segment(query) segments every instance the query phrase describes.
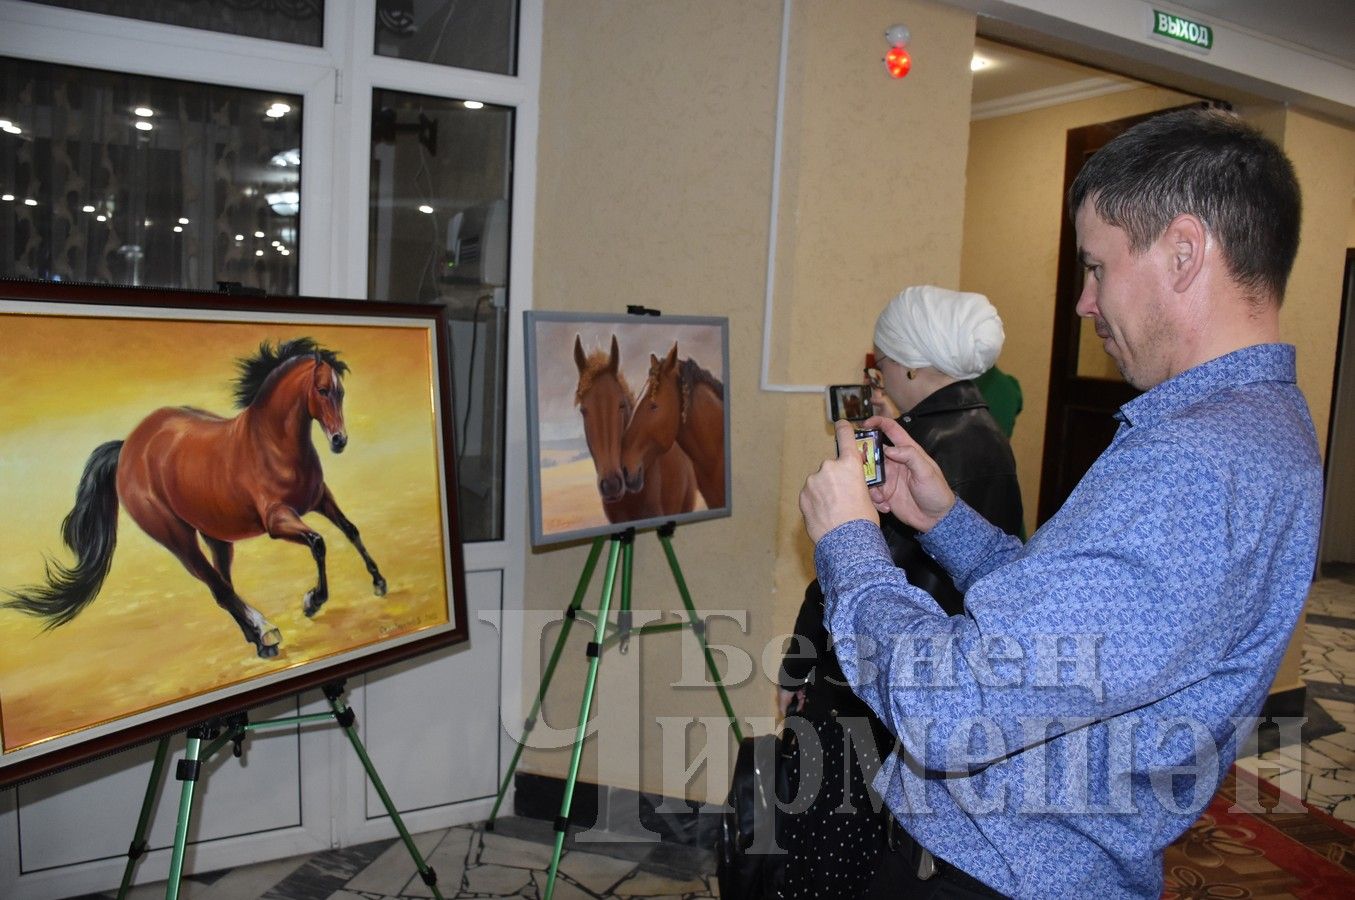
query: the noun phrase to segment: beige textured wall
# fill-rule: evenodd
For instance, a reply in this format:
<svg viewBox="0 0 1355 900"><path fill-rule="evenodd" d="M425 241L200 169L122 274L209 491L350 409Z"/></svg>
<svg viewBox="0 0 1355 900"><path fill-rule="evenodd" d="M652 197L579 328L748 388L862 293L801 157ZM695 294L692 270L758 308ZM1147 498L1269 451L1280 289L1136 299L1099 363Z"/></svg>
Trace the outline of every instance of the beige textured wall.
<svg viewBox="0 0 1355 900"><path fill-rule="evenodd" d="M794 501L805 475L832 448L820 396L761 392L759 384L781 7L777 0L548 0L545 6L534 298L537 309L618 312L634 301L669 312L730 317L734 517L680 529L674 544L697 607L747 611L747 633L727 619L712 623L712 642L735 644L757 659L776 634L789 631L810 571L809 548ZM904 284L925 279L953 283L958 276L973 17L929 1L797 2L788 89L772 381L812 384L857 378L877 310ZM672 686L683 674L679 636L656 634L625 656L607 653L600 672L599 714L619 717L585 751L580 778L663 793L722 799L729 777L722 768L684 784L658 720L721 715L715 691ZM533 551L527 560L525 605L557 614L568 602L586 556L586 546ZM565 743L577 716L585 672L584 641L575 629L535 735ZM651 533L636 542L636 610L682 608L659 547ZM884 28L898 20L910 24L916 71L901 83L883 75ZM741 716L772 715L772 683L757 673L731 691ZM534 692L555 631L542 638L528 622L524 690ZM533 749L524 756L522 769L559 776L568 771L567 751ZM696 728L686 759L695 759L706 741ZM599 576L584 607L596 605Z"/></svg>
<svg viewBox="0 0 1355 900"><path fill-rule="evenodd" d="M1304 205L1301 242L1281 318L1282 338L1299 346L1299 385L1307 397L1317 429L1319 446L1325 451L1333 381L1347 240L1344 232L1350 216L1350 198L1355 191L1355 131L1294 110L1286 111L1283 145L1295 167L1303 194Z"/></svg>
<svg viewBox="0 0 1355 900"><path fill-rule="evenodd" d="M971 75L967 64L973 52L973 19L954 10L926 3L871 2L846 5L818 0L801 4L792 50L798 61L788 82L786 146L794 148L783 165L775 308L780 314L774 327L773 383L844 383L861 378L865 354L872 348L874 321L887 302L908 284L953 284L958 280ZM792 395L783 402L781 509L776 587L792 616L813 573L812 548L802 530L796 498L805 477L833 447L821 396ZM903 81L882 77L883 25L908 22L915 68ZM841 21L849 9L854 18L848 26Z"/></svg>
<svg viewBox="0 0 1355 900"><path fill-rule="evenodd" d="M1349 464L1355 441L1355 315L1347 309L1343 335L1340 339L1345 349L1345 356L1342 362L1341 385L1333 401L1333 420L1329 427L1331 445L1329 455L1333 464L1328 466L1324 513L1324 529L1320 563L1355 563L1355 467ZM1345 464L1335 464L1339 460L1345 460Z"/></svg>
<svg viewBox="0 0 1355 900"><path fill-rule="evenodd" d="M1355 188L1355 131L1300 112L1273 106L1262 109L1240 109L1241 114L1282 145L1294 165L1303 195L1302 238L1281 316L1281 338L1298 346L1298 382L1307 399L1314 419L1319 448L1325 453L1329 421L1346 247L1345 233L1350 214L1350 198ZM1273 690L1300 687L1302 625L1281 664Z"/></svg>
<svg viewBox="0 0 1355 900"><path fill-rule="evenodd" d="M960 288L985 293L1001 312L1007 337L998 365L1021 381L1025 405L1012 436L1028 530L1033 531L1037 509L1045 427L1059 239L1066 130L1188 103L1194 98L1164 89L1144 88L1018 114L973 122L970 134ZM1099 341L1092 348L1102 355Z"/></svg>

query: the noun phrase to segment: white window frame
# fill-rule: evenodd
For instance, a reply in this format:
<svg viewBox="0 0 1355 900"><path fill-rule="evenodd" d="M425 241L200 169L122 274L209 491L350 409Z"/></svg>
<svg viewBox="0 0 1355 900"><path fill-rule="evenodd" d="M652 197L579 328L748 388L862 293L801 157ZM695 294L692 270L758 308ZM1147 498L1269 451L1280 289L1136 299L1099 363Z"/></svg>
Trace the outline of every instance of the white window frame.
<svg viewBox="0 0 1355 900"><path fill-rule="evenodd" d="M370 126L372 90L385 89L442 97L471 99L514 108L508 348L504 458L503 538L464 546L466 571L501 571L504 609L520 609L526 548L526 478L526 440L525 405L510 400L525 395L521 312L532 307L533 248L543 0L519 0L517 74L509 76L374 55L375 0L327 0L322 48L62 9L14 0L0 0L0 56L303 96L302 226L299 236L299 290L302 295L363 298L367 292ZM390 823L367 821L362 800L364 775L340 729L330 729L307 744L333 761L330 791L310 791L304 817L317 842L325 846L369 839L391 831ZM521 721L522 637L519 616L507 615L500 624L500 705L502 721ZM483 724L498 730L504 760L515 746L497 721ZM351 683L352 705L360 705L362 684ZM417 832L424 816L406 816L406 825Z"/></svg>

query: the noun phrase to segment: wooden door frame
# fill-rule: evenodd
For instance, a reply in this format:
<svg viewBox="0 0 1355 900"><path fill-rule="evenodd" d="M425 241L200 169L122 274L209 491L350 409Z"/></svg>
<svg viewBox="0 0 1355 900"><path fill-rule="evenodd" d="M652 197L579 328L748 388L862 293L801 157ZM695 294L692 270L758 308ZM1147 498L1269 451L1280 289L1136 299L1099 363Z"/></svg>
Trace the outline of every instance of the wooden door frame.
<svg viewBox="0 0 1355 900"><path fill-rule="evenodd" d="M1072 409L1117 409L1140 393L1126 382L1097 378L1079 379L1077 373L1081 327L1076 305L1083 283L1083 268L1078 257L1077 236L1068 205L1068 191L1091 148L1099 147L1136 124L1170 111L1198 106L1224 106L1216 101L1202 101L1069 129L1066 134L1064 174L1054 316L1037 516L1037 526L1052 517L1064 501L1072 485L1065 485L1062 475L1066 461L1063 451L1068 437L1066 411Z"/></svg>
<svg viewBox="0 0 1355 900"><path fill-rule="evenodd" d="M1328 521L1327 514L1330 508L1327 494L1330 482L1329 476L1336 447L1337 420L1341 397L1342 378L1355 378L1355 373L1344 372L1344 354L1353 349L1346 346L1346 332L1352 312L1350 308L1355 301L1355 248L1347 248L1342 283L1342 291L1337 333L1337 339L1324 458L1323 516L1321 526L1315 576L1320 578L1328 544Z"/></svg>

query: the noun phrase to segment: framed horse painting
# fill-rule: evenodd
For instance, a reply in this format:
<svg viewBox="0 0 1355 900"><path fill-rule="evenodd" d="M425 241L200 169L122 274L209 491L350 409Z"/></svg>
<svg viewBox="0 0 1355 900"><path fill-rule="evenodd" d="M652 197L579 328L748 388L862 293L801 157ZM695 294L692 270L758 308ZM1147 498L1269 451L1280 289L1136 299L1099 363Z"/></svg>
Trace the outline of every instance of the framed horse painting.
<svg viewBox="0 0 1355 900"><path fill-rule="evenodd" d="M626 530L730 515L729 404L725 385L729 372L728 319L705 317L553 313L525 312L530 472L533 504L532 533L534 545L550 544Z"/></svg>
<svg viewBox="0 0 1355 900"><path fill-rule="evenodd" d="M468 635L461 545L458 538L448 337L437 308L349 301L0 281L0 648L0 786L462 640Z"/></svg>

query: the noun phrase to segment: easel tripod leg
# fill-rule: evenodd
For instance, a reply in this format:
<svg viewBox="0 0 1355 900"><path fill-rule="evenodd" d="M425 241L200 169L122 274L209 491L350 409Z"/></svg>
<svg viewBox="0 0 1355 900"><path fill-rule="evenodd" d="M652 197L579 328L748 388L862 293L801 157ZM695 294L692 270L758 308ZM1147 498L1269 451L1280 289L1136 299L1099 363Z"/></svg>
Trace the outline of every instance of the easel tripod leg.
<svg viewBox="0 0 1355 900"><path fill-rule="evenodd" d="M342 700L343 684L325 684L323 691L333 711L335 718L349 739L361 762L366 773L398 831L401 838L414 861L424 883L430 887L436 900L443 900L436 883L436 873L425 861L414 843L375 769L357 733L354 713Z"/></svg>
<svg viewBox="0 0 1355 900"><path fill-rule="evenodd" d="M719 672L706 640L704 623L698 618L671 542L669 526L665 526L657 532L693 629L700 643L708 669L717 689L736 741L742 742L743 736L731 703L728 697Z"/></svg>
<svg viewBox="0 0 1355 900"><path fill-rule="evenodd" d="M166 900L177 900L182 873L194 791L201 769L200 757L201 745L207 730L201 725L187 731L187 744L184 758L179 761L176 776L183 784L176 830L167 882Z"/></svg>
<svg viewBox="0 0 1355 900"><path fill-rule="evenodd" d="M544 671L541 683L531 710L524 724L523 733L503 778L494 804L485 826L486 830L492 830L505 795L526 744L527 736L533 728L574 621L574 615L580 607L600 555L604 539L598 536L594 541L563 623L552 654Z"/></svg>
<svg viewBox="0 0 1355 900"><path fill-rule="evenodd" d="M633 568L633 543L634 533L633 528L622 535L621 584L621 602L618 614L618 651L623 654L627 653L633 624L631 600L632 600Z"/></svg>
<svg viewBox="0 0 1355 900"><path fill-rule="evenodd" d="M610 544L609 556L595 628L594 639L588 646L589 666L563 799L560 814L555 823L556 835L544 900L552 899L568 824L568 820L592 703L613 590L615 583L622 540L614 537Z"/></svg>
<svg viewBox="0 0 1355 900"><path fill-rule="evenodd" d="M124 900L130 887L135 864L146 851L148 844L146 839L151 815L158 792L160 780L168 754L169 736L164 736L158 743L156 752L137 826L128 851L128 859L117 895L117 900Z"/></svg>

